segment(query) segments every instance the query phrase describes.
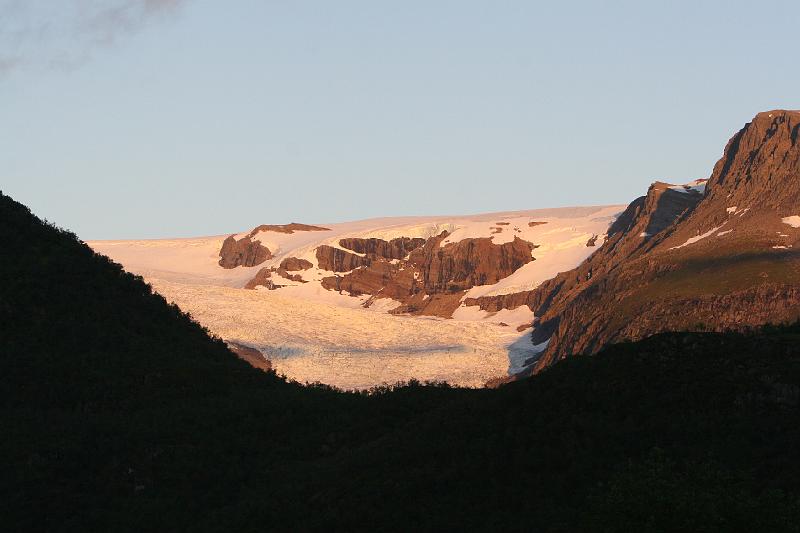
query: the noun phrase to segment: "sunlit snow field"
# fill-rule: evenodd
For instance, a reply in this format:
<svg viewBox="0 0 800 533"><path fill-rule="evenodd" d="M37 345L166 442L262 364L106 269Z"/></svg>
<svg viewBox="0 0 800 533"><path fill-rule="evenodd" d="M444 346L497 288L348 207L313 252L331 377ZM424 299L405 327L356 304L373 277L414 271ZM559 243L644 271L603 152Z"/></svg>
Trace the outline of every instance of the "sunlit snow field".
<svg viewBox="0 0 800 533"><path fill-rule="evenodd" d="M531 332L519 333L512 327L477 322L389 315L377 310L343 307L326 303L282 297L279 291L250 291L227 287L181 284L151 278L153 288L194 316L199 322L227 340L241 342L264 352L279 373L301 381L328 383L343 388L366 388L378 384L408 380L410 376L420 380L443 380L463 386L481 386L489 379L506 375L509 367L509 345L515 342L523 353Z"/></svg>
<svg viewBox="0 0 800 533"><path fill-rule="evenodd" d="M353 297L324 289L319 280L334 273L314 268L300 272L306 284L280 279L287 286L278 290L248 290L241 288L264 266L277 266L284 257L301 257L316 264L314 249L321 244L339 247L339 239L346 236L390 238L401 236L431 237L446 229L452 243L464 238L489 237L496 243L508 242L517 236L535 244L534 260L496 284L473 287L464 298L517 292L532 289L543 281L577 265L597 248L585 246L589 237L598 236L597 247L603 244L605 230L623 206L548 209L457 217L410 217L378 219L326 225L330 231L285 233L261 232L255 236L275 254L273 258L255 267L224 269L217 264L224 236L177 239L89 242L96 251L106 254L132 272L143 276L154 288L222 339L257 348L270 360L277 372L300 382L320 382L347 389L358 389L412 379L448 382L455 385L479 387L490 380L521 370L524 362L544 347L531 345L530 328L519 333L517 326L529 326L534 317L526 305L492 314L464 304L448 319L387 314L400 302L378 298L370 308L361 307L367 297ZM507 224L504 231L495 234L497 220Z"/></svg>

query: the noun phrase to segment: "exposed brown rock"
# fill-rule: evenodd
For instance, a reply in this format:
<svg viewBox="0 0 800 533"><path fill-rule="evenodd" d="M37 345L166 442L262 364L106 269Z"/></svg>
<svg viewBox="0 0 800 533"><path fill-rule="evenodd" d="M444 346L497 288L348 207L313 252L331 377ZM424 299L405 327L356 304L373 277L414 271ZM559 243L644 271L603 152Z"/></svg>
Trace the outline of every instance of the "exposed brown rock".
<svg viewBox="0 0 800 533"><path fill-rule="evenodd" d="M476 298L465 298L464 303L468 306L478 306L482 310L490 312L497 312L503 309L514 309L523 305L531 306L533 302L534 289L517 293L488 296L484 296Z"/></svg>
<svg viewBox="0 0 800 533"><path fill-rule="evenodd" d="M499 225L510 225L510 222L497 222L494 224Z"/></svg>
<svg viewBox="0 0 800 533"><path fill-rule="evenodd" d="M259 225L250 232L249 236L253 238L257 233L262 231L267 232L274 232L290 234L294 233L296 231L330 231L329 228L298 223L294 223L279 225Z"/></svg>
<svg viewBox="0 0 800 533"><path fill-rule="evenodd" d="M466 239L440 247L439 243L448 235L446 231L438 236L430 239L424 246L411 253L410 262L422 271L426 293L432 294L465 290L477 285L493 284L509 275L522 266L533 260L532 253L534 245L515 236L514 241L497 245L489 238L476 238Z"/></svg>
<svg viewBox="0 0 800 533"><path fill-rule="evenodd" d="M275 269L271 268L261 268L251 280L247 282L244 288L247 289L256 289L258 286L262 286L270 290L278 289L284 287L284 285L280 285L273 282L271 276Z"/></svg>
<svg viewBox="0 0 800 533"><path fill-rule="evenodd" d="M540 221L531 221L528 223L529 227L534 227L538 225L542 225L547 223L548 222Z"/></svg>
<svg viewBox="0 0 800 533"><path fill-rule="evenodd" d="M236 240L234 236L229 236L224 240L219 254L220 256L219 265L225 268L230 269L240 266L251 267L262 263L272 257L271 251L258 240L253 241L250 236L246 236L241 239Z"/></svg>
<svg viewBox="0 0 800 533"><path fill-rule="evenodd" d="M301 271L311 269L314 265L309 261L305 259L291 257L287 257L282 260L280 264L280 268L286 271Z"/></svg>
<svg viewBox="0 0 800 533"><path fill-rule="evenodd" d="M384 259L376 259L370 262L369 268L359 268L344 276L334 276L323 278L322 284L326 289L346 292L354 296L359 296L363 294L377 295L394 299L403 302L423 290L422 283L414 278L416 270L413 266L394 264Z"/></svg>
<svg viewBox="0 0 800 533"><path fill-rule="evenodd" d="M588 247L592 247L596 246L596 242L598 237L599 236L595 234L587 241L586 246Z"/></svg>
<svg viewBox="0 0 800 533"><path fill-rule="evenodd" d="M421 246L417 240L394 240L389 242L376 239L344 241L340 244L355 250L365 250L366 255L362 257L329 247L317 248L318 258L322 257L321 265L350 270L349 274L324 278L321 283L326 289L346 292L355 296L367 294L377 297L389 297L402 303L392 312L449 317L459 307L465 291L473 286L496 282L512 273L521 266L533 260L531 255L534 245L517 237L510 243L496 244L488 238L469 239L440 246L449 234L443 231L440 235L430 238ZM409 245L413 247L405 260L396 256L409 251Z"/></svg>
<svg viewBox="0 0 800 533"><path fill-rule="evenodd" d="M265 358L262 352L256 349L246 345L230 341L225 342L229 349L240 358L244 360L254 367L268 372L272 370L271 362Z"/></svg>
<svg viewBox="0 0 800 533"><path fill-rule="evenodd" d="M286 279L298 282L307 283L303 279L301 275L297 274L291 274L281 267L274 270L277 274Z"/></svg>
<svg viewBox="0 0 800 533"><path fill-rule="evenodd" d="M267 267L260 269L257 273L245 286L246 289L254 289L259 286L262 286L270 290L273 290L285 287L285 285L276 284L271 278L273 273L285 279L297 282L306 283L300 274L291 274L282 266L277 268L273 267Z"/></svg>
<svg viewBox="0 0 800 533"><path fill-rule="evenodd" d="M407 303L391 311L394 314L411 314L427 316L436 316L444 318L450 318L457 308L460 306L461 300L465 291L451 293L426 295L419 293L410 298Z"/></svg>
<svg viewBox="0 0 800 533"><path fill-rule="evenodd" d="M219 254L220 256L219 265L227 269L243 266L247 267L256 266L273 257L271 251L258 240L253 239L261 231L269 231L292 234L296 231L331 231L327 228L296 223L291 223L284 225L261 225L256 227L247 235L238 240L232 235L225 239Z"/></svg>
<svg viewBox="0 0 800 533"><path fill-rule="evenodd" d="M513 376L498 376L498 377L487 380L484 385L484 388L491 389L495 389L500 387L508 383L515 381Z"/></svg>
<svg viewBox="0 0 800 533"><path fill-rule="evenodd" d="M427 239L419 238L400 237L388 241L376 238L344 238L339 241L340 246L361 254L373 254L380 257L388 259L403 259L412 251L424 245Z"/></svg>
<svg viewBox="0 0 800 533"><path fill-rule="evenodd" d="M254 277L245 284L245 289L254 289L258 286L264 286L267 281L271 281L271 270L268 268L263 268L258 271Z"/></svg>
<svg viewBox="0 0 800 533"><path fill-rule="evenodd" d="M338 272L346 272L362 266L368 266L371 260L365 256L361 256L341 249L326 245L319 245L316 250L316 256L319 268L323 270Z"/></svg>

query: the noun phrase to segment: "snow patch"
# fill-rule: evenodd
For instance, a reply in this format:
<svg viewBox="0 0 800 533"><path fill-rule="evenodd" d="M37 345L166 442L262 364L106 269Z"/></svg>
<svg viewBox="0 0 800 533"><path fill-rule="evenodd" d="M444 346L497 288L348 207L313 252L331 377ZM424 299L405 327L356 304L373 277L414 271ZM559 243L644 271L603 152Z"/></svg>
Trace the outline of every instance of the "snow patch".
<svg viewBox="0 0 800 533"><path fill-rule="evenodd" d="M711 235L717 231L720 227L715 227L707 232L688 239L687 241L680 245L676 246L670 248L670 250L683 248L684 247L697 242Z"/></svg>
<svg viewBox="0 0 800 533"><path fill-rule="evenodd" d="M800 228L800 216L796 215L792 215L794 216L784 217L782 218L782 222L794 228Z"/></svg>
<svg viewBox="0 0 800 533"><path fill-rule="evenodd" d="M534 318L534 314L527 305L522 305L512 309L502 309L496 312L490 312L483 310L478 306L468 306L463 304L454 311L452 319L459 321L482 322L497 324L501 322L515 328L519 326L532 324Z"/></svg>
<svg viewBox="0 0 800 533"><path fill-rule="evenodd" d="M677 185L669 186L668 188L675 191L687 194L691 192L694 192L702 194L705 192L706 188L707 179L698 179L682 185Z"/></svg>
<svg viewBox="0 0 800 533"><path fill-rule="evenodd" d="M508 346L510 365L508 371L509 375L517 374L535 362L543 351L546 349L549 343L549 339L539 344L533 344L531 335L526 333Z"/></svg>

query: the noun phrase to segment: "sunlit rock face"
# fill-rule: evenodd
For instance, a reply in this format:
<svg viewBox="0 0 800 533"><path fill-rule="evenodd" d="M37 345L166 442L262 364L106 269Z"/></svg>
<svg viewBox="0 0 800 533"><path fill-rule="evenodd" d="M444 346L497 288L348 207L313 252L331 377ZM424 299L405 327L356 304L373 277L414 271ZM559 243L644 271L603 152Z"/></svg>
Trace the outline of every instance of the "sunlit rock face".
<svg viewBox="0 0 800 533"><path fill-rule="evenodd" d="M533 336L535 343L550 339L547 349L535 366L539 370L570 354L594 353L610 342L634 340L667 330L715 330L742 329L766 323L793 321L800 318L800 259L796 251L800 235L800 193L800 112L778 110L760 113L731 138L708 180L701 180L682 186L654 183L646 196L633 201L609 229L607 243L584 263L544 283L531 293L527 300L538 317Z"/></svg>

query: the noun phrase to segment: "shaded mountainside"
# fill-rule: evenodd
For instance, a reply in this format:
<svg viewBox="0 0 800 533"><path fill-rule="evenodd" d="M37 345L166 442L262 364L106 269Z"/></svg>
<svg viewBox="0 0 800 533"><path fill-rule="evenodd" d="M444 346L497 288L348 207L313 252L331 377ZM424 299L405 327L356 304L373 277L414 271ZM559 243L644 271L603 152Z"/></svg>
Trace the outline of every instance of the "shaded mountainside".
<svg viewBox="0 0 800 533"><path fill-rule="evenodd" d="M607 343L639 339L661 331L688 330L724 331L767 323L791 322L800 318L800 249L794 248L800 239L800 219L791 218L800 214L800 111L772 111L759 114L731 139L701 194L657 183L651 186L646 197L635 200L609 230L608 242L583 264L542 284L524 298L539 318L533 334L535 344L549 340L548 347L535 366L539 370L570 354L598 352Z"/></svg>
<svg viewBox="0 0 800 533"><path fill-rule="evenodd" d="M453 530L625 531L658 530L797 531L800 520L800 428L800 326L742 334L667 334L611 347L596 357L573 357L532 378L491 391L412 385L357 394L287 383L271 373L253 369L142 282L65 232L35 219L24 207L0 195L0 235L8 251L0 257L0 507L4 529L11 531L76 531Z"/></svg>

